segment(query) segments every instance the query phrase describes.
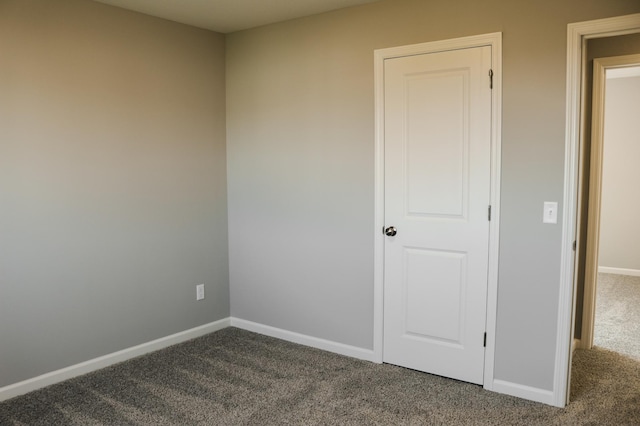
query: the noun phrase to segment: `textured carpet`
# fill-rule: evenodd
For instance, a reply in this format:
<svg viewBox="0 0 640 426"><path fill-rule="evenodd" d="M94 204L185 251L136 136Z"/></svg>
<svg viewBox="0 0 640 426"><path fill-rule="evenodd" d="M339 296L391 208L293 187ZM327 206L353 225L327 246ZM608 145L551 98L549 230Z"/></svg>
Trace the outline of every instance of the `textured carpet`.
<svg viewBox="0 0 640 426"><path fill-rule="evenodd" d="M594 345L602 348L611 350L640 360L640 277L611 274L598 274L596 301L596 312L594 334Z"/></svg>
<svg viewBox="0 0 640 426"><path fill-rule="evenodd" d="M483 390L481 387L389 365L380 365L324 352L233 328L224 330L0 403L0 425L11 425L331 425L640 425L640 368L639 361L603 350L578 351L574 357L573 402L564 410Z"/></svg>

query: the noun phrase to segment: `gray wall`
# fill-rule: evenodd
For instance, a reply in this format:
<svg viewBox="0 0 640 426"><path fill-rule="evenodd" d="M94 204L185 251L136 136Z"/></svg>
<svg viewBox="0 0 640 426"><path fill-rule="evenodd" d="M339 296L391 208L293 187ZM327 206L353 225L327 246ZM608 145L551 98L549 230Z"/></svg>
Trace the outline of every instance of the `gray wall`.
<svg viewBox="0 0 640 426"><path fill-rule="evenodd" d="M229 316L226 190L224 36L84 0L0 0L0 386L6 385ZM195 302L195 286L200 282L206 285L206 300Z"/></svg>
<svg viewBox="0 0 640 426"><path fill-rule="evenodd" d="M390 0L237 33L227 37L227 104L230 261L227 257L225 157L225 38L220 35L83 0L0 0L0 355L0 387L15 382L229 316L228 264L230 266L233 316L363 348L373 347L373 49L499 31L504 33L504 63L502 207L496 378L548 390L552 387L559 287L560 226L541 225L542 201L562 200L564 149L566 27L567 23L640 12L637 0L541 2L501 1ZM206 301L195 302L195 283L207 284Z"/></svg>
<svg viewBox="0 0 640 426"><path fill-rule="evenodd" d="M541 224L543 201L562 201L565 128L566 37L568 23L640 12L638 0L616 0L604 2L564 1L506 1L386 0L376 3L232 34L227 39L227 126L231 299L232 316L350 345L371 349L373 344L374 120L373 49L500 31L504 38L502 189L500 259L495 378L551 391L553 383L559 287L561 227Z"/></svg>
<svg viewBox="0 0 640 426"><path fill-rule="evenodd" d="M637 249L637 243L640 239L640 199L637 188L640 184L640 169L637 164L640 157L640 86L640 77L606 79L606 88L603 169L599 258L599 266L640 270L640 253Z"/></svg>

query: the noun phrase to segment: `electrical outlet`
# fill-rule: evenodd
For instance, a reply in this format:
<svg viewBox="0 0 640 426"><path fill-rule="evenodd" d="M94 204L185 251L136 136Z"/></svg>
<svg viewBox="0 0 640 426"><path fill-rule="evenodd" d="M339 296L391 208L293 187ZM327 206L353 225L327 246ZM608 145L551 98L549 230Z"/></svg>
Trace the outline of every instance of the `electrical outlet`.
<svg viewBox="0 0 640 426"><path fill-rule="evenodd" d="M204 284L200 284L196 286L196 300L200 300L204 299L205 295L204 294Z"/></svg>
<svg viewBox="0 0 640 426"><path fill-rule="evenodd" d="M556 202L544 202L543 215L543 223L555 224L557 223L558 203Z"/></svg>

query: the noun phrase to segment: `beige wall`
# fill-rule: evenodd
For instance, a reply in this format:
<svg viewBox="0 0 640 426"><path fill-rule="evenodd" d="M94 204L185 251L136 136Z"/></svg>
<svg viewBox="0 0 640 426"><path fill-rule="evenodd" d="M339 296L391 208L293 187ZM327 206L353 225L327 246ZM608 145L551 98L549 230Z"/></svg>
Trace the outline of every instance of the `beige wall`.
<svg viewBox="0 0 640 426"><path fill-rule="evenodd" d="M558 1L388 0L368 5L231 34L227 44L227 132L230 228L231 307L232 316L370 350L373 344L373 243L374 145L373 50L382 48L499 31L503 33L502 197L495 377L506 382L544 390L553 389L560 273L561 225L542 225L542 202L563 200L567 23L640 12L637 0L617 0L604 2Z"/></svg>
<svg viewBox="0 0 640 426"><path fill-rule="evenodd" d="M84 0L0 0L0 387L229 316L226 199L224 36ZM206 300L195 301L195 285L201 283L206 285Z"/></svg>
<svg viewBox="0 0 640 426"><path fill-rule="evenodd" d="M640 77L607 79L606 85L604 143L599 264L604 267L640 270L640 252L637 248L640 237L640 197L638 191L640 184L640 168L638 164L640 157L640 85Z"/></svg>

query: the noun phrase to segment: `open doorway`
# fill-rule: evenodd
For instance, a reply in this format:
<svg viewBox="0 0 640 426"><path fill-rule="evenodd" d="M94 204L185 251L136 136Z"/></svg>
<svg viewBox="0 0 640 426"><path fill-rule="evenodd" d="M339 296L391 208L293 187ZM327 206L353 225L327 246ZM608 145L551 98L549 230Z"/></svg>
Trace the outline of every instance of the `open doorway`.
<svg viewBox="0 0 640 426"><path fill-rule="evenodd" d="M631 76L634 67L640 64L640 32L632 34L594 38L586 41L583 52L583 82L581 92L582 104L579 158L580 162L578 175L579 186L577 204L577 214L575 278L574 348L590 349L593 345L594 320L596 305L596 282L598 275L598 253L600 244L600 222L603 167L605 108L607 73L612 77ZM624 191L618 197L629 196L634 185L624 179L619 179L617 192ZM626 121L623 117L616 114L614 122ZM618 205L627 208L626 201ZM635 164L625 169L638 168ZM636 122L636 118L627 121ZM612 99L618 103L623 101ZM624 158L632 159L630 155Z"/></svg>
<svg viewBox="0 0 640 426"><path fill-rule="evenodd" d="M637 119L640 115L640 54L599 58L593 60L593 78L590 161L588 184L589 188L586 240L583 308L579 348L590 349L594 346L635 358L640 360L640 251L635 248L640 237L640 199L637 195L640 178L640 170L634 160L640 158L640 124Z"/></svg>
<svg viewBox="0 0 640 426"><path fill-rule="evenodd" d="M570 24L568 34L567 69L567 145L564 206L565 206L561 263L561 304L556 364L557 368L556 381L559 387L554 396L557 405L562 406L569 402L569 389L571 388L573 349L582 345L583 313L585 294L586 233L588 214L590 157L591 149L591 98L592 58L616 56L640 53L640 14L620 17ZM563 380L566 387L560 387Z"/></svg>

